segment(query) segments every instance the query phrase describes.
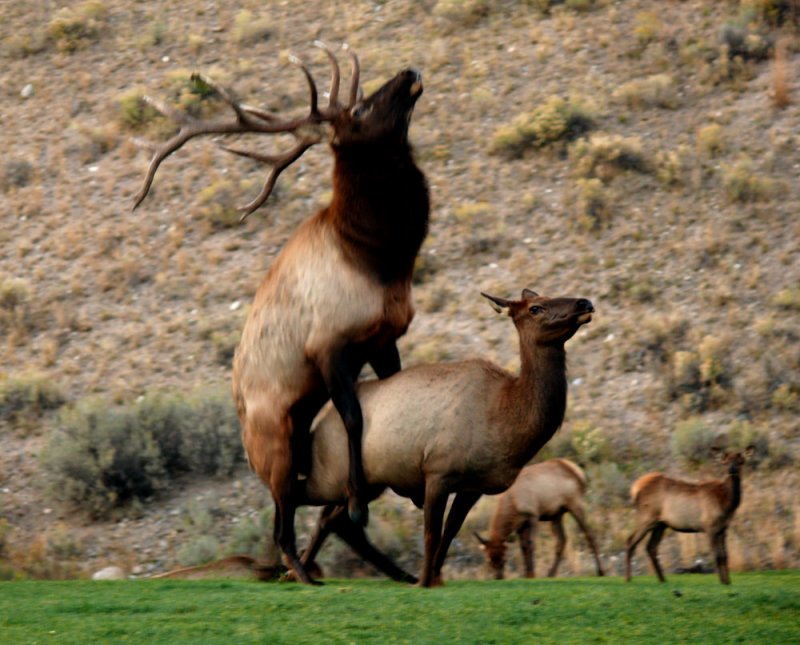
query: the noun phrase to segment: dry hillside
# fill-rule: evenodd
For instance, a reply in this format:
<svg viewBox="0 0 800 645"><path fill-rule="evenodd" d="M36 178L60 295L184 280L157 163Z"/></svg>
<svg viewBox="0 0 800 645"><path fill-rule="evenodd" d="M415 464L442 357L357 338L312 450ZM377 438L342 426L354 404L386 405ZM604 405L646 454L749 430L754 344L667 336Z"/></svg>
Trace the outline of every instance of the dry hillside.
<svg viewBox="0 0 800 645"><path fill-rule="evenodd" d="M579 461L589 474L591 515L610 571L619 571L618 557L632 524L626 492L633 478L653 468L694 478L723 472L708 456L708 447L757 445L757 461L745 473L744 500L728 535L733 569L800 566L800 503L797 498L800 445L800 46L796 0L566 0L402 0L335 2L43 0L1 4L0 111L3 157L0 164L0 551L3 575L68 576L118 562L137 575L242 549L260 553L262 525L269 523L268 494L235 458L207 469L188 467L119 507L112 492L88 509L71 480L83 444L62 431L91 418L79 410L128 410L160 392L196 404L198 388L227 389L232 349L258 281L294 228L330 197L331 155L319 145L283 174L270 201L240 226L235 209L256 195L267 171L252 161L231 157L208 140L192 142L164 163L143 206L130 212L149 160L148 142L168 137L170 126L141 103L144 92L203 116L221 109L219 100L188 77L197 70L234 89L246 102L285 114L301 113L307 100L302 74L287 61L289 51L302 55L323 86L329 69L313 40L350 44L359 54L367 93L405 65L421 69L426 88L413 117L411 136L433 198L431 229L419 261L416 283L417 316L400 349L406 364L481 355L515 370L518 352L513 326L487 308L479 290L510 298L527 286L545 294L587 296L597 308L596 319L569 344L571 391L566 423L546 451ZM377 504L370 529L377 542L411 568L420 552L419 514L408 503L390 497ZM668 537L661 550L670 569L707 553L703 537ZM454 547L452 567L473 576L480 557L466 530ZM575 574L593 571L581 539L572 539L566 569ZM339 573L355 565L341 547L329 547L326 564ZM485 498L469 519L467 528L483 530L492 506ZM148 427L135 426L147 450L153 447ZM275 151L292 142L258 142Z"/></svg>

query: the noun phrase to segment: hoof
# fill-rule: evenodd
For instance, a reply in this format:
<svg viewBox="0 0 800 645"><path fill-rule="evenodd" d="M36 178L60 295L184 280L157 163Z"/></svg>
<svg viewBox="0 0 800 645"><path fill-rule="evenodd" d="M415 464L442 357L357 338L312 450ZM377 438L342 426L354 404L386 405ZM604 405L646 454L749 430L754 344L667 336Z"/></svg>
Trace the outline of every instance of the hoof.
<svg viewBox="0 0 800 645"><path fill-rule="evenodd" d="M365 505L361 505L355 498L351 498L348 503L348 515L352 523L358 526L365 527L368 523L368 507Z"/></svg>

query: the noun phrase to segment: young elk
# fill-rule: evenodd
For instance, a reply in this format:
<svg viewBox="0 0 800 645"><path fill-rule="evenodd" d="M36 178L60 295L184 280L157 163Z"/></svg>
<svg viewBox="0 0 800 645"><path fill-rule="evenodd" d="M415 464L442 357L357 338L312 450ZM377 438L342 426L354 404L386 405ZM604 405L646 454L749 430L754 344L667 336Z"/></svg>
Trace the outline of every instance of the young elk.
<svg viewBox="0 0 800 645"><path fill-rule="evenodd" d="M576 298L547 298L525 289L520 300L508 300L484 294L498 311L509 314L518 331L521 360L521 371L517 377L488 361L478 359L412 367L383 380L360 383L357 390L364 415L363 457L366 479L375 496L388 487L424 509L424 532L425 554L420 584L427 587L441 584L441 570L450 544L469 511L482 494L497 494L511 486L522 468L554 434L563 420L567 397L565 342L584 324L590 322L594 308L589 300ZM305 485L305 502L314 505L341 503L346 491L346 434L339 417L329 408L321 413L312 432L312 467ZM329 506L323 513L318 533L302 558L311 562L334 519L337 532L349 521L345 514ZM456 494L443 529L444 515L449 495Z"/></svg>
<svg viewBox="0 0 800 645"><path fill-rule="evenodd" d="M566 512L572 514L585 536L594 556L598 576L604 575L594 540L588 529L583 508L583 500L586 489L586 478L582 469L570 461L558 458L524 467L513 485L498 498L495 512L492 518L488 540L476 535L486 556L487 564L493 571L496 579L503 579L507 541L512 532L517 532L527 578L534 578L534 542L538 521L552 522L552 529L556 542L555 559L548 573L548 577L554 577L561 561L566 541L562 518Z"/></svg>
<svg viewBox="0 0 800 645"><path fill-rule="evenodd" d="M753 452L751 447L743 453L728 453L722 459L728 466L728 476L721 480L712 480L696 483L670 478L658 472L648 473L634 482L631 488L631 496L637 513L636 528L627 541L626 561L625 565L626 581L631 580L631 560L636 546L649 533L647 552L660 582L666 582L658 558L657 550L667 528L687 533L702 532L707 533L715 557L721 583L730 584L725 541L727 528L741 500L741 467Z"/></svg>
<svg viewBox="0 0 800 645"><path fill-rule="evenodd" d="M291 133L299 143L285 155L273 156L231 149L227 150L274 165L260 195L243 209L245 216L265 202L279 174L314 144L327 139L334 157L332 202L303 223L290 238L261 283L248 316L233 363L233 393L243 430L243 441L251 468L270 489L276 505L275 537L303 582L312 582L295 553L294 527L298 474L307 474L310 456L309 427L317 412L330 397L347 430L348 453L340 458L349 466L347 493L350 513L356 523L367 523L366 496L361 458L362 415L353 384L365 362L370 364L380 379L401 369L396 339L405 333L415 312L411 298L411 279L415 258L428 230L429 202L426 179L414 162L408 136L410 117L423 88L420 73L411 69L403 70L366 99L360 98L358 60L352 52L353 72L347 103L339 102L339 68L334 54L322 46L333 68L328 105L318 107L316 86L308 69L298 62L310 86L310 114L288 120L238 103L226 89L207 82L231 107L236 116L229 120L189 122L155 154L136 205L145 197L160 162L193 137L206 134Z"/></svg>

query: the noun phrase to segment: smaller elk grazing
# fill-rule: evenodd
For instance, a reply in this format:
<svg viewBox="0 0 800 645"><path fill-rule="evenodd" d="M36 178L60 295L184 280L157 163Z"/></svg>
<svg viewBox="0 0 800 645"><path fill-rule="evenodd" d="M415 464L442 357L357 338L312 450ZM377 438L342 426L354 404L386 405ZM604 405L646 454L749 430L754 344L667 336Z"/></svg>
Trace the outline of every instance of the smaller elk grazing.
<svg viewBox="0 0 800 645"><path fill-rule="evenodd" d="M593 318L593 303L583 298L547 298L525 289L520 300L508 300L484 294L498 312L507 313L518 330L521 361L520 373L517 377L488 361L481 359L415 366L387 378L358 384L358 394L364 415L363 456L365 476L373 498L388 487L424 510L424 562L420 585L426 587L441 584L441 570L450 544L460 529L467 514L482 494L499 494L512 485L519 472L553 435L563 421L567 399L565 342ZM347 468L347 435L339 415L330 407L319 415L312 432L312 467L305 483L305 504L342 504L346 496ZM330 506L322 514L320 530L302 558L309 564L329 529L325 524L333 519L340 524L334 530L341 535L342 525L350 522L345 513ZM455 494L444 528L443 521L449 495Z"/></svg>
<svg viewBox="0 0 800 645"><path fill-rule="evenodd" d="M631 560L636 546L649 533L647 552L660 582L666 582L658 557L657 550L666 529L689 533L706 532L715 556L721 584L730 584L725 540L727 528L741 500L741 468L754 449L750 447L742 453L731 453L723 456L722 461L728 465L728 476L721 480L712 480L696 483L671 478L659 472L648 473L636 480L631 487L631 496L637 513L636 528L627 541L626 561L625 565L626 581L631 581Z"/></svg>
<svg viewBox="0 0 800 645"><path fill-rule="evenodd" d="M503 579L506 556L506 543L513 531L517 533L527 578L534 578L534 542L538 521L551 521L553 534L556 539L555 559L548 573L548 577L554 577L562 558L566 541L562 518L566 512L572 514L585 536L594 556L598 576L604 575L594 539L588 529L583 508L583 499L586 489L586 478L583 470L571 461L558 458L524 467L513 485L499 497L490 527L489 538L485 539L475 534L482 546L489 566L493 571L496 579Z"/></svg>

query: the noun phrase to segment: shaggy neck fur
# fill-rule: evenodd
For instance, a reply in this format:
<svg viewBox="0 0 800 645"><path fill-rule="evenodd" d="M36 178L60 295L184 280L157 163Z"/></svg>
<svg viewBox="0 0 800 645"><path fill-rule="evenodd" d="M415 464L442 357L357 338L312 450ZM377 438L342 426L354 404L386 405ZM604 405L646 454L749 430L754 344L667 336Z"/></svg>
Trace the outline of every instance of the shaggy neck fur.
<svg viewBox="0 0 800 645"><path fill-rule="evenodd" d="M340 237L343 251L347 260L376 274L384 284L411 278L417 253L427 233L429 217L429 199L426 179L414 162L410 146L406 143L377 143L336 147L333 180L334 195L327 213Z"/></svg>

